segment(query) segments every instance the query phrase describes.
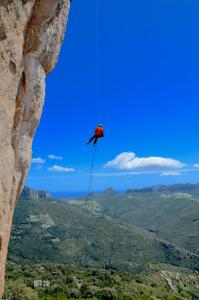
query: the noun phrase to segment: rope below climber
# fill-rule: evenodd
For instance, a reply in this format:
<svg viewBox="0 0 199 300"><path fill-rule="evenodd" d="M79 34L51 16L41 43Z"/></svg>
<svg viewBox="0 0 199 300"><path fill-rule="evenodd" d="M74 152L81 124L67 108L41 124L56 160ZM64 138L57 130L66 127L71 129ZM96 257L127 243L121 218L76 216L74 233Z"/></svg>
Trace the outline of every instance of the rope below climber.
<svg viewBox="0 0 199 300"><path fill-rule="evenodd" d="M98 139L104 137L104 130L102 124L99 124L97 128L95 130L94 134L87 143L88 144L90 144L94 139L93 147L94 145L92 156L90 168L89 180L88 187L88 192L86 197L85 200L83 207L86 211L88 207L89 198L90 194L92 191L93 175L95 160L96 156L97 146ZM79 243L81 236L80 230L77 236L76 247L80 246L79 245Z"/></svg>

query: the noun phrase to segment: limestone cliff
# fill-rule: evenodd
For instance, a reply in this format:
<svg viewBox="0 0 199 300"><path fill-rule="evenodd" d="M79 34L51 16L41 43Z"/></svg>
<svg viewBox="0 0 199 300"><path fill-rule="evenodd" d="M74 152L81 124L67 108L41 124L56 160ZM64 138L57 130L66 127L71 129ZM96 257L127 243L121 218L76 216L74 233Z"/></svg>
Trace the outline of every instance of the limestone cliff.
<svg viewBox="0 0 199 300"><path fill-rule="evenodd" d="M52 199L52 194L47 191L39 190L35 190L30 188L26 186L23 189L23 190L20 196L20 199L30 200L45 199Z"/></svg>
<svg viewBox="0 0 199 300"><path fill-rule="evenodd" d="M45 92L45 77L54 67L58 57L61 44L63 40L70 4L70 0L0 0L0 300L2 296L4 281L4 274L9 240L13 214L18 196L19 196L23 186L25 178L28 172L31 160L32 139L41 116Z"/></svg>

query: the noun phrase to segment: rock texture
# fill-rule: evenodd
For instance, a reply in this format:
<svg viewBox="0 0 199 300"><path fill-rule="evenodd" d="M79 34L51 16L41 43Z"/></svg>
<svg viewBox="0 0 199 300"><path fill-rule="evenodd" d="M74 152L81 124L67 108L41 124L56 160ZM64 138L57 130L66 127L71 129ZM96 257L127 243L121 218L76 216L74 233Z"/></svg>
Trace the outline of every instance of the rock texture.
<svg viewBox="0 0 199 300"><path fill-rule="evenodd" d="M32 139L41 116L45 92L45 77L54 67L57 61L61 44L63 40L70 4L70 0L0 0L0 300L2 297L4 282L4 275L7 253L13 214L16 204L16 200L20 194L23 187L24 181L29 169L31 158Z"/></svg>

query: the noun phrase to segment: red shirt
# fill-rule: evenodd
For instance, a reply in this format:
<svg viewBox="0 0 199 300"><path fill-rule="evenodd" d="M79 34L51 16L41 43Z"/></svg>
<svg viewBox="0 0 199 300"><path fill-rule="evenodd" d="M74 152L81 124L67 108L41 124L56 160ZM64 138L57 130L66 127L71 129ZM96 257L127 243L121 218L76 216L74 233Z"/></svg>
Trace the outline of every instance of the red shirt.
<svg viewBox="0 0 199 300"><path fill-rule="evenodd" d="M98 137L103 137L104 135L104 129L101 127L97 127L95 130L95 135Z"/></svg>

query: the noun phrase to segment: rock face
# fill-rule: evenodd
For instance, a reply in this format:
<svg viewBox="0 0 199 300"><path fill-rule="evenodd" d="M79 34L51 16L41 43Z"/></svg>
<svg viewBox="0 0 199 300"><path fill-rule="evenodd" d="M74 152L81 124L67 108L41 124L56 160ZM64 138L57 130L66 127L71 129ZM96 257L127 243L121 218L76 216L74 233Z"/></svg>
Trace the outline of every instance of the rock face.
<svg viewBox="0 0 199 300"><path fill-rule="evenodd" d="M47 191L38 190L34 190L30 188L26 187L25 186L20 196L20 198L26 200L26 199L30 200L43 199L51 199L52 197L52 195Z"/></svg>
<svg viewBox="0 0 199 300"><path fill-rule="evenodd" d="M0 300L2 297L4 282L4 275L7 253L13 214L16 204L16 200L20 194L23 187L24 181L29 169L31 158L32 139L41 116L45 92L45 77L54 67L57 61L61 44L63 40L70 4L70 0L0 0Z"/></svg>

